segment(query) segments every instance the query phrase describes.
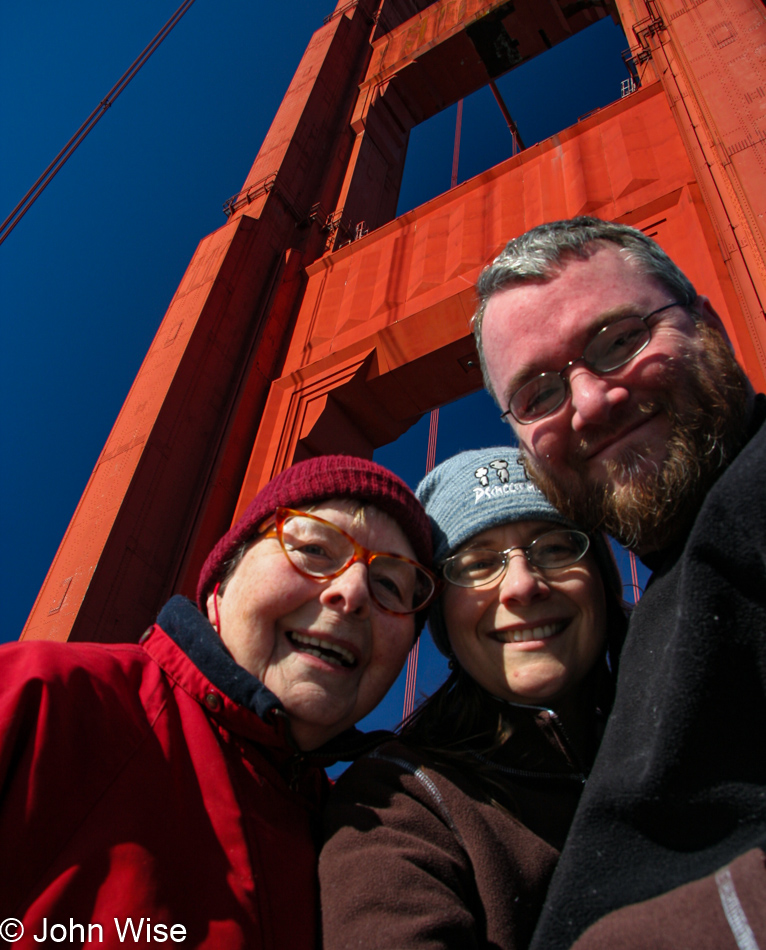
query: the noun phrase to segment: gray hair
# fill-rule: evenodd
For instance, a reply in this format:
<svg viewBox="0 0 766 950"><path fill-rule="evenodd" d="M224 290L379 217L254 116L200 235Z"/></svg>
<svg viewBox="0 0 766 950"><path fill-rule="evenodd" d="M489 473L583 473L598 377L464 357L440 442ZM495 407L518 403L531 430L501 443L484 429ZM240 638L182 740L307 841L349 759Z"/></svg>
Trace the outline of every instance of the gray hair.
<svg viewBox="0 0 766 950"><path fill-rule="evenodd" d="M481 272L476 287L478 306L473 318L473 329L486 389L497 400L488 376L481 336L483 318L490 298L510 286L527 282L546 282L558 276L566 262L573 259L586 260L603 246L602 242L607 241L627 250L630 258L640 267L645 276L652 278L668 290L675 300L688 307L698 298L694 286L657 243L635 228L582 215L575 218L542 224L511 240L497 258Z"/></svg>

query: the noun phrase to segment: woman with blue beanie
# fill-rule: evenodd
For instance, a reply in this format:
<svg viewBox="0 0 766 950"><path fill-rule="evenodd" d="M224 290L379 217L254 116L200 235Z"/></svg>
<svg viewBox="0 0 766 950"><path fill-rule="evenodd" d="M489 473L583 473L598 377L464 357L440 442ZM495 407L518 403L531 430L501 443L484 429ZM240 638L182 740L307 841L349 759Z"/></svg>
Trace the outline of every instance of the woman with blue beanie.
<svg viewBox="0 0 766 950"><path fill-rule="evenodd" d="M422 481L417 492L431 520L435 561L445 584L428 620L437 647L450 658L450 677L402 726L398 737L352 765L333 788L325 821L326 842L320 858L324 948L484 948L518 950L527 946L595 753L611 703L613 666L626 626L620 579L605 537L583 533L557 511L526 477L514 448L502 447L463 452L441 464Z"/></svg>

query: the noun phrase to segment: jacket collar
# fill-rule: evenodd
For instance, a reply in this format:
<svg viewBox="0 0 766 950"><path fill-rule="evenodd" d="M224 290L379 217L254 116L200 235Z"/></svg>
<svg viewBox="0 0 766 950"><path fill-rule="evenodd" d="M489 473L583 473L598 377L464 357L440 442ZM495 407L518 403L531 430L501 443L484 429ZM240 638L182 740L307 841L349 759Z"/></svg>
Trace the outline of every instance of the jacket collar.
<svg viewBox="0 0 766 950"><path fill-rule="evenodd" d="M158 624L211 683L234 703L253 712L260 718L266 720L273 718L275 711L284 712L281 702L266 686L236 662L210 623L187 598L176 594L162 609L157 620Z"/></svg>

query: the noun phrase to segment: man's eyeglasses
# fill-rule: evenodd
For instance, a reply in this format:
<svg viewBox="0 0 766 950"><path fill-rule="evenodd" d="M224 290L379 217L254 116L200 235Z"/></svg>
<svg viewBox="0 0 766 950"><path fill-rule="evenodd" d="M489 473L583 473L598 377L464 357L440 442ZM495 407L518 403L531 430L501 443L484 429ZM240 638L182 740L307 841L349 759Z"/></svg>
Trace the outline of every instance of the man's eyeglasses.
<svg viewBox="0 0 766 950"><path fill-rule="evenodd" d="M611 372L625 365L646 348L651 339L651 329L647 323L650 318L681 303L673 302L657 309L644 317L630 316L605 326L590 340L581 357L571 361L559 372L551 371L545 372L529 380L512 394L508 410L500 415L504 419L510 414L519 424L526 425L537 421L556 411L566 401L570 383L565 375L572 366L581 361L591 370L600 375Z"/></svg>
<svg viewBox="0 0 766 950"><path fill-rule="evenodd" d="M399 615L411 614L425 608L437 591L437 580L427 569L415 561L400 555L370 551L333 523L307 512L281 507L276 510L274 525L265 532L263 537L276 537L291 565L299 574L320 582L337 577L359 560L367 566L367 583L372 600L384 611Z"/></svg>
<svg viewBox="0 0 766 950"><path fill-rule="evenodd" d="M552 571L567 567L582 559L588 550L590 542L587 535L577 530L558 529L541 534L527 546L515 546L502 551L491 549L468 548L446 559L442 566L442 574L449 583L464 588L483 587L500 580L507 570L512 552L522 551L531 567L543 572Z"/></svg>

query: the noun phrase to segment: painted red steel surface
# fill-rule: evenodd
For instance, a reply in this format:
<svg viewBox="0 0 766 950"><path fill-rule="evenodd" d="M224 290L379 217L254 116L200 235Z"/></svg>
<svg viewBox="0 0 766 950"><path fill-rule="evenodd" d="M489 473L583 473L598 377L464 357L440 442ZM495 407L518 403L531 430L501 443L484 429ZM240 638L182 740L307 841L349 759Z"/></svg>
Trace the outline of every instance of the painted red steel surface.
<svg viewBox="0 0 766 950"><path fill-rule="evenodd" d="M241 192L229 201L229 222L201 242L163 321L62 542L22 636L30 638L136 640L172 591L192 592L200 564L213 544L264 481L299 457L342 450L366 456L407 429L422 413L482 385L469 330L476 274L510 237L539 222L585 212L634 224L656 237L721 311L741 358L759 389L764 386L764 147L763 6L756 0L659 1L617 0L632 46L645 51L645 88L396 220L392 221L410 127L488 80L467 31L480 18L498 16L523 56L535 55L541 27L554 42L606 13L605 7L518 0L508 7L493 0L385 0L346 4L341 0L332 18L314 36ZM378 230L349 244L359 220ZM736 57L745 42L748 62Z"/></svg>
<svg viewBox="0 0 766 950"><path fill-rule="evenodd" d="M716 240L741 306L733 315L735 336L741 341L749 337L757 354L759 367L747 366L753 379L762 387L766 366L766 97L766 8L760 0L632 0L616 0L623 26L636 56L644 49L651 58L638 68L660 78L714 228Z"/></svg>
<svg viewBox="0 0 766 950"><path fill-rule="evenodd" d="M487 65L469 34L479 21L502 23L499 48L506 59L505 67L531 58L607 14L608 1L587 6L544 0L439 0L373 42L372 57L351 118L351 127L356 137L334 216L340 226L327 247L334 249L354 234L354 223L364 221L369 230L380 226L394 217L409 132L414 126L486 85L497 63ZM370 188L370 178L379 183L379 188Z"/></svg>

